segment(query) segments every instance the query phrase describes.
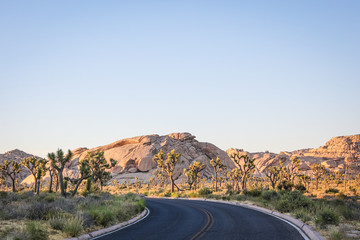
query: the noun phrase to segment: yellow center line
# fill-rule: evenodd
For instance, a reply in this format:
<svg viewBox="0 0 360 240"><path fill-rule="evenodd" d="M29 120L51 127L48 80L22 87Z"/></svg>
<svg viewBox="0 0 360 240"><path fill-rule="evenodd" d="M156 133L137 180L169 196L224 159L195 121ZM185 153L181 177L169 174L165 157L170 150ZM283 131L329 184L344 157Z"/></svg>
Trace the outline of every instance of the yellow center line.
<svg viewBox="0 0 360 240"><path fill-rule="evenodd" d="M203 208L192 205L190 206L193 207L205 213L206 217L207 217L207 221L206 223L201 230L194 235L190 240L200 239L205 235L207 231L209 231L214 224L214 218L212 214L207 210Z"/></svg>

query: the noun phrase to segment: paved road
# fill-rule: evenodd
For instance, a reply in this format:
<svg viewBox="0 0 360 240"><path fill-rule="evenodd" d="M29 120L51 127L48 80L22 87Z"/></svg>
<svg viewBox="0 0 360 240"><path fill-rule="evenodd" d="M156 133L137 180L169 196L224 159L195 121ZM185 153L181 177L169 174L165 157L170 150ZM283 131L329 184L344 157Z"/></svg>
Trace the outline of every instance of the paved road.
<svg viewBox="0 0 360 240"><path fill-rule="evenodd" d="M162 240L191 239L189 240L202 239L212 239L216 240L223 239L280 240L304 240L297 230L283 221L260 212L236 206L213 202L172 199L147 199L147 206L150 211L149 216L138 223L108 235L104 236L98 239L105 240L126 240L130 239L139 240L145 239Z"/></svg>

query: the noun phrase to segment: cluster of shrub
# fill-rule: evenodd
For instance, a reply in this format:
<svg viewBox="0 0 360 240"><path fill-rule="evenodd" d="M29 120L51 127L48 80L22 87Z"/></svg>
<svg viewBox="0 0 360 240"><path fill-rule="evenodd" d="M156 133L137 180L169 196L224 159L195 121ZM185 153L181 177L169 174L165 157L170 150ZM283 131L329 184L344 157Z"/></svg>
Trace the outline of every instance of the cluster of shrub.
<svg viewBox="0 0 360 240"><path fill-rule="evenodd" d="M49 233L46 227L42 223L44 220L49 222L51 228L66 233L67 236L72 237L80 235L86 230L98 229L120 222L127 220L144 210L145 206L145 199L130 193L122 196L115 196L108 193L94 194L90 194L85 197L64 198L54 193L44 193L34 196L33 192L14 193L8 192L0 192L0 220L9 220L13 219L26 221L26 226L21 230L8 228L4 231L0 232L0 239L35 239L40 240L49 238Z"/></svg>

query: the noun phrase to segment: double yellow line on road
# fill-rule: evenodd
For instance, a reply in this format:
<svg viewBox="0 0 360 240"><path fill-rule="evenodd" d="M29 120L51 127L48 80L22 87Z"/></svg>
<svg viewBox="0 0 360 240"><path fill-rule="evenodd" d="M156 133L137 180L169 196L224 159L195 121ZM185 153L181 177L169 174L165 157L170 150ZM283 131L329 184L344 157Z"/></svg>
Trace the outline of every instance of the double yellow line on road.
<svg viewBox="0 0 360 240"><path fill-rule="evenodd" d="M202 238L206 233L207 232L211 229L214 224L214 218L212 214L207 210L204 208L192 205L191 206L205 213L206 217L207 217L207 221L203 228L192 237L191 236L190 240L197 240Z"/></svg>

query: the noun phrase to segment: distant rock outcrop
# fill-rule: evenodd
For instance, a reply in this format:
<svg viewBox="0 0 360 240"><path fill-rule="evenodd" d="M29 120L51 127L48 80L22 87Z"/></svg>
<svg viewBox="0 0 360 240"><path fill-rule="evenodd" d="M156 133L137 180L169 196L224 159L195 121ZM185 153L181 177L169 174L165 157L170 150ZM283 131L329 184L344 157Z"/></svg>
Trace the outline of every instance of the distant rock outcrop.
<svg viewBox="0 0 360 240"><path fill-rule="evenodd" d="M176 178L182 174L184 168L186 168L194 161L202 162L206 165L203 175L208 177L212 175L212 169L209 162L213 158L220 157L228 168L233 168L234 164L224 151L210 143L198 142L192 134L188 133L174 133L165 136L153 135L149 135L136 137L120 140L110 144L90 149L84 148L78 148L73 151L74 157L69 167L70 171L66 174L70 175L76 172L76 163L86 156L87 152L104 151L104 156L108 161L111 157L118 162L112 172L113 177L121 181L127 179L133 179L135 176L142 180L147 181L152 171L156 168L156 164L152 160L153 156L162 149L165 153L175 149L176 152L181 153L181 157L175 169L174 174Z"/></svg>
<svg viewBox="0 0 360 240"><path fill-rule="evenodd" d="M305 149L289 152L272 153L267 151L263 152L250 153L240 149L228 149L226 153L211 143L199 142L189 133L174 133L163 136L155 135L141 136L120 140L110 144L90 149L86 148L80 148L73 150L73 156L72 161L68 164L64 174L67 176L72 176L78 174L77 162L85 157L87 152L104 151L105 158L110 161L110 158L117 160L116 166L111 170L113 177L121 182L126 180L133 181L135 177L146 182L152 174L157 165L151 160L161 149L166 153L173 149L177 152L181 153L181 158L175 169L175 178L181 176L183 169L188 167L194 161L198 161L207 165L202 175L209 177L214 173L210 164L210 159L219 157L223 160L225 165L230 169L236 167L229 156L235 151L239 151L243 154L247 154L251 157L256 159L256 174L260 175L270 166L279 165L281 160L286 166L290 161L291 157L296 156L301 160L300 169L305 172L310 170L310 166L315 163L320 163L330 170L343 172L345 167L360 168L360 134L358 135L335 137L329 140L324 146L314 149ZM17 149L0 155L0 164L5 160L10 160L21 161L23 158L33 156ZM28 170L24 169L20 175L20 181L30 174ZM34 181L30 175L23 183L30 184ZM48 177L46 175L45 183Z"/></svg>
<svg viewBox="0 0 360 240"><path fill-rule="evenodd" d="M278 154L266 152L251 153L241 150L242 154L247 154L254 158L256 158L255 163L256 164L258 173L262 173L270 166L279 165L281 160L286 165L290 163L291 157L296 156L301 160L300 169L305 172L309 170L311 165L315 163L320 163L330 170L343 172L345 166L349 166L354 169L359 168L360 164L360 133L359 135L343 136L335 137L329 140L325 145L315 149L303 149L290 152L281 152ZM229 156L237 149L228 149L227 152Z"/></svg>

